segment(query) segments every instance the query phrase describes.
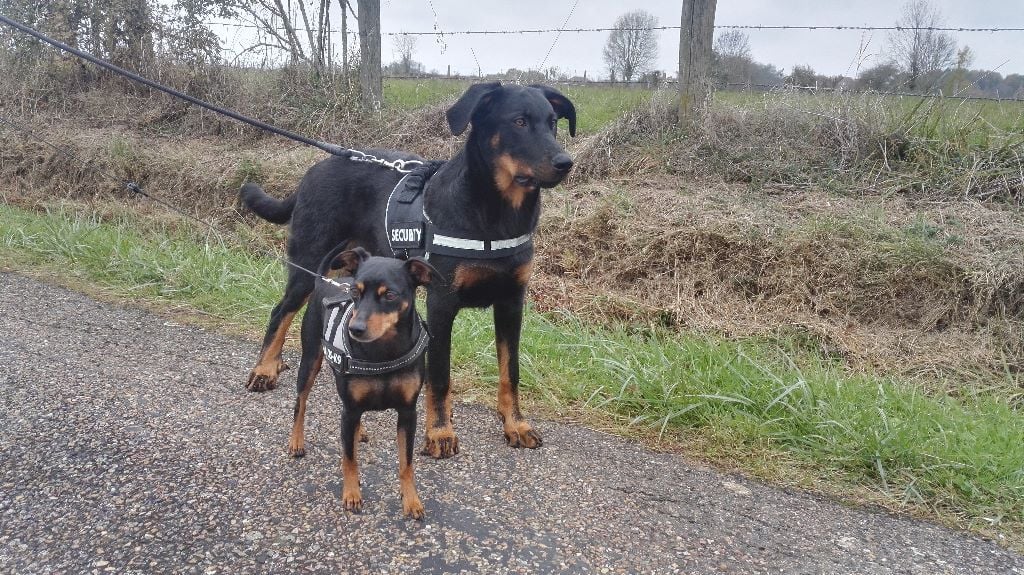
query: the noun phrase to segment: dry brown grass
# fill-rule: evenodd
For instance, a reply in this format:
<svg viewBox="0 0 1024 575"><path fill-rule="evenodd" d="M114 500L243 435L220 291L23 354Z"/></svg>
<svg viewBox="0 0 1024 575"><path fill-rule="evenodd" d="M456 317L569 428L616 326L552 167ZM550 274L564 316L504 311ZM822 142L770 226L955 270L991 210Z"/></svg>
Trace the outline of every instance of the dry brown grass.
<svg viewBox="0 0 1024 575"><path fill-rule="evenodd" d="M876 368L903 375L986 377L1024 363L1024 213L977 203L919 205L900 197L846 198L810 190L782 194L750 191L745 185L695 184L691 180L666 178L654 186L633 187L586 184L574 187L570 211L550 209L542 227L538 269L543 272L532 290L541 307L570 309L589 316L747 336L779 337L855 366Z"/></svg>
<svg viewBox="0 0 1024 575"><path fill-rule="evenodd" d="M618 178L645 178L654 173L676 174L716 182L745 183L754 188L801 189L812 187L847 194L899 194L927 200L973 199L1005 201L1020 205L1024 198L1024 109L1003 111L1000 125L992 125L980 110L964 112L955 100L897 100L874 94L809 95L781 90L739 103L716 102L699 126L685 135L672 128L672 98L664 94L645 105L629 111L607 129L584 140L578 147L578 169L574 172L573 182Z"/></svg>

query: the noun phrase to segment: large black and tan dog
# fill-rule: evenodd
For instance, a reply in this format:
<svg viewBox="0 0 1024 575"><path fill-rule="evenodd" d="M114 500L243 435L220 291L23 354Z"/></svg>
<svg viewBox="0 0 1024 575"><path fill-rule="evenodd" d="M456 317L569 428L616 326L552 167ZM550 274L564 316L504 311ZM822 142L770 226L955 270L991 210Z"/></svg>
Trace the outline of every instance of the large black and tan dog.
<svg viewBox="0 0 1024 575"><path fill-rule="evenodd" d="M440 459L458 453L458 442L453 428L450 389L450 351L453 322L460 308L493 306L499 375L498 407L509 446L538 448L543 440L520 413L518 355L524 300L533 260L532 242L521 243L533 233L539 220L541 202L540 189L554 187L564 179L574 163L556 140L557 121L568 118L570 134L575 136L576 110L568 98L547 86L504 86L496 82L473 85L446 113L451 131L457 136L472 126L463 149L436 172L426 185L423 210L433 226L457 238L472 238L488 245L523 245L505 257L478 258L430 252L429 261L446 280L432 283L427 290L427 312L431 341L427 352L428 375L424 453ZM242 186L242 201L259 216L274 223L291 223L287 254L294 263L312 269L331 248L346 238L375 254L391 253L384 221L388 199L403 174L374 164L333 156L310 167L293 195L283 200L273 199L252 183ZM313 289L314 277L292 267L284 297L273 310L258 360L246 387L254 392L275 388L279 372L285 368L280 352L288 326ZM403 152L368 150L374 156L391 161L421 159Z"/></svg>

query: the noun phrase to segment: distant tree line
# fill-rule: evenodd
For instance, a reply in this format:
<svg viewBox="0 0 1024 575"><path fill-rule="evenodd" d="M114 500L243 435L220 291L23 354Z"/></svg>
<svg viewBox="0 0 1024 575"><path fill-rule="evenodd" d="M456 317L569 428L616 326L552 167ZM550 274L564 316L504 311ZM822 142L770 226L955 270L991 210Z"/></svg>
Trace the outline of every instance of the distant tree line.
<svg viewBox="0 0 1024 575"><path fill-rule="evenodd" d="M944 27L940 12L926 0L912 0L904 5L896 25L901 28L891 33L879 63L861 70L854 76L819 74L808 65L795 65L787 74L781 69L754 61L747 35L739 30L728 30L715 38L712 70L716 85L720 88L732 88L746 86L775 86L788 85L836 90L865 90L1011 98L1024 98L1024 74L1002 75L995 71L971 69L973 55L969 46L958 47L952 35L933 29Z"/></svg>
<svg viewBox="0 0 1024 575"><path fill-rule="evenodd" d="M996 72L971 68L973 54L969 46L958 47L952 35L936 29L946 26L941 14L928 0L910 0L904 4L895 25L899 28L890 33L885 49L877 63L861 70L855 76L819 74L807 64L797 64L788 72L771 64L755 61L747 34L737 29L726 30L715 37L710 75L717 89L737 89L788 85L833 90L864 90L1014 98L1024 97L1024 76L1017 74L1002 75ZM633 10L617 18L604 47L603 56L611 82L640 83L657 87L666 77L652 68L657 59L657 38L653 29L659 24L654 16L642 10Z"/></svg>

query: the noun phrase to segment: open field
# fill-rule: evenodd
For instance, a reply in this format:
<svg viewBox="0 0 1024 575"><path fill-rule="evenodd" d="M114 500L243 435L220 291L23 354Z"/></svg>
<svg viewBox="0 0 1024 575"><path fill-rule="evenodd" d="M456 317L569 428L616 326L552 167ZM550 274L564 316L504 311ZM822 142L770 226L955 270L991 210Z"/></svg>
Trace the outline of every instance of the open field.
<svg viewBox="0 0 1024 575"><path fill-rule="evenodd" d="M891 96L873 95L876 104L891 114L888 123L918 119L917 127L921 133L944 137L946 130L974 132L977 139L983 134L993 135L1003 132L1024 132L1024 101L1006 101L962 100L954 98L925 98L910 96ZM622 112L649 103L656 93L671 92L675 87L670 85L656 90L637 87L568 84L555 85L573 100L579 111L579 133L591 134L605 127L621 116ZM384 93L386 103L398 109L412 110L452 100L464 91L470 81L427 78L421 80L409 79L386 79ZM714 105L751 109L769 104L776 96L770 92L727 91L714 93ZM851 100L865 97L860 94L811 93L780 88L777 92L786 92L794 98L793 105L801 107L815 100Z"/></svg>
<svg viewBox="0 0 1024 575"><path fill-rule="evenodd" d="M809 486L853 500L871 501L1023 541L1024 399L1024 104L851 95L719 94L705 123L686 135L670 126L665 99L637 89L574 86L565 89L580 110L579 138L559 132L578 164L569 183L547 194L524 346L526 393L536 409L583 420L773 480ZM0 252L17 266L50 270L125 297L193 311L225 329L252 334L260 329L281 288L281 266L267 255L279 252L285 232L235 210L235 193L244 179L260 181L274 195L286 195L319 153L251 133L160 98L72 94L56 103L35 101L20 115L49 139L217 225L224 236L204 234L153 204L129 198L114 183L18 133L0 129ZM405 80L388 82L385 111L360 113L331 92L252 91L223 97L244 111L348 145L395 147L442 159L459 145L447 132L442 112L463 85ZM494 396L493 345L486 314L467 314L459 320L455 351L462 396L488 402ZM273 87L280 78L249 79Z"/></svg>

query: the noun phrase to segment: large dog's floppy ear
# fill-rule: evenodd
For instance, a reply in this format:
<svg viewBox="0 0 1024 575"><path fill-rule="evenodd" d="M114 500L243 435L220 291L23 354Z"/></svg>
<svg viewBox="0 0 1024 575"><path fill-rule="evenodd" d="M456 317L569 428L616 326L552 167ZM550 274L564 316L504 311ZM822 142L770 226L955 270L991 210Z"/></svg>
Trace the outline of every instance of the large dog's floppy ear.
<svg viewBox="0 0 1024 575"><path fill-rule="evenodd" d="M430 284L435 279L441 280L443 276L432 266L424 259L417 257L412 257L404 264L406 269L416 285L421 286Z"/></svg>
<svg viewBox="0 0 1024 575"><path fill-rule="evenodd" d="M543 85L536 84L528 86L540 90L552 106L558 118L565 118L569 120L569 127L570 135L575 137L576 133L576 111L572 102L565 96L553 88Z"/></svg>
<svg viewBox="0 0 1024 575"><path fill-rule="evenodd" d="M371 256L366 250L360 247L359 247L339 253L331 262L330 269L335 270L340 270L347 275L354 275L361 263L367 260Z"/></svg>
<svg viewBox="0 0 1024 575"><path fill-rule="evenodd" d="M451 132L456 136L462 134L467 127L474 111L483 99L502 86L500 82L472 84L453 106L447 110L446 115Z"/></svg>

